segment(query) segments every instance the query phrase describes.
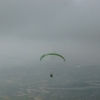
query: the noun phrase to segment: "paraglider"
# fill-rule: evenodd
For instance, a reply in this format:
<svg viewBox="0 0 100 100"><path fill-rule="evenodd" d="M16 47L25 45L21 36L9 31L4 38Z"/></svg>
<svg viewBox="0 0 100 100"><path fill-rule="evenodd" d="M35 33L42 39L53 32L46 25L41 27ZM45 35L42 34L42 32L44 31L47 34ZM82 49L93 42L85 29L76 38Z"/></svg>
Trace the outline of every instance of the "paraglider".
<svg viewBox="0 0 100 100"><path fill-rule="evenodd" d="M51 75L50 73L50 77L53 77L53 72Z"/></svg>
<svg viewBox="0 0 100 100"><path fill-rule="evenodd" d="M65 58L61 55L56 53L48 53L46 54L45 54L40 57L40 62L42 59L43 58L49 55L53 55L61 57L65 62Z"/></svg>
<svg viewBox="0 0 100 100"><path fill-rule="evenodd" d="M40 58L40 62L42 59L43 58L50 55L54 55L59 57L63 59L65 63L65 59L62 55L55 53L46 53L48 54L43 54ZM51 72L50 77L53 77L53 73L52 74Z"/></svg>

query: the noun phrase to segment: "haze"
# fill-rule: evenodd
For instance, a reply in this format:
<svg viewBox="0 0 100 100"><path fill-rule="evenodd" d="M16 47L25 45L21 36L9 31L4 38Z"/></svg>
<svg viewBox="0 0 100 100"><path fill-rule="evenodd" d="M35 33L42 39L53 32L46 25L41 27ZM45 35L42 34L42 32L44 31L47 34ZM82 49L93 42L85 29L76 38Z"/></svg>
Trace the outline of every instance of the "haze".
<svg viewBox="0 0 100 100"><path fill-rule="evenodd" d="M100 64L100 44L99 46L100 40L100 1L98 0L45 0L1 0L0 3L0 66L7 66L28 65L33 65L34 63L39 61L41 55L45 53L54 52L58 53L64 56L67 61L66 63L68 64L72 63L77 65L78 66L85 64L85 65Z"/></svg>

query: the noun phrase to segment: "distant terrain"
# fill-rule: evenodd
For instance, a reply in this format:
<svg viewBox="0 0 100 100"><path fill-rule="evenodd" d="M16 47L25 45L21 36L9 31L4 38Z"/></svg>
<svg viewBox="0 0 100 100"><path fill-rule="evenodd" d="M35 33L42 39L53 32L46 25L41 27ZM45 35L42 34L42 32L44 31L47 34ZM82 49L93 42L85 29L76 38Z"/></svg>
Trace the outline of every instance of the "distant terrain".
<svg viewBox="0 0 100 100"><path fill-rule="evenodd" d="M100 100L100 67L99 65L85 66L80 67L72 66L64 66L58 65L54 67L52 65L51 67L48 65L43 66L43 63L41 67L41 65L29 66L25 67L27 66L3 68L0 69L0 100ZM52 71L54 75L54 76L52 79L49 75Z"/></svg>

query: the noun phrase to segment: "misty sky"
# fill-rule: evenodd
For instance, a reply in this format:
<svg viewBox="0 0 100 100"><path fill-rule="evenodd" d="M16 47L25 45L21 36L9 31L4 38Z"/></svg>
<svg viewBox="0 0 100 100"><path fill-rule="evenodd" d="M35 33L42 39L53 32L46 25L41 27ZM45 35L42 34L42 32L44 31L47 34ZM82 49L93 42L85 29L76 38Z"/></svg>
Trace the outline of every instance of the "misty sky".
<svg viewBox="0 0 100 100"><path fill-rule="evenodd" d="M0 66L2 67L3 65L7 66L8 65L19 65L23 64L30 65L34 63L35 61L39 61L40 56L45 53L52 52L60 53L60 54L64 56L67 61L66 63L77 63L78 65L83 64L100 64L100 11L100 0L0 0Z"/></svg>

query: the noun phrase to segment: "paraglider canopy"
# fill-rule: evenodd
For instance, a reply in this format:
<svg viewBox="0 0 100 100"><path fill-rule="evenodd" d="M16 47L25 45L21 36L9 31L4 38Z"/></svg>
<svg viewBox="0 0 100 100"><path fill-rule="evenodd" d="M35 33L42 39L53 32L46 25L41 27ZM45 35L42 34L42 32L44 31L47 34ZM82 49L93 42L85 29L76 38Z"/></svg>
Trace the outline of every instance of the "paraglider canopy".
<svg viewBox="0 0 100 100"><path fill-rule="evenodd" d="M65 62L65 58L61 55L56 53L48 53L46 54L45 54L40 57L40 60L41 62L42 58L46 57L44 56L53 55L61 57Z"/></svg>

